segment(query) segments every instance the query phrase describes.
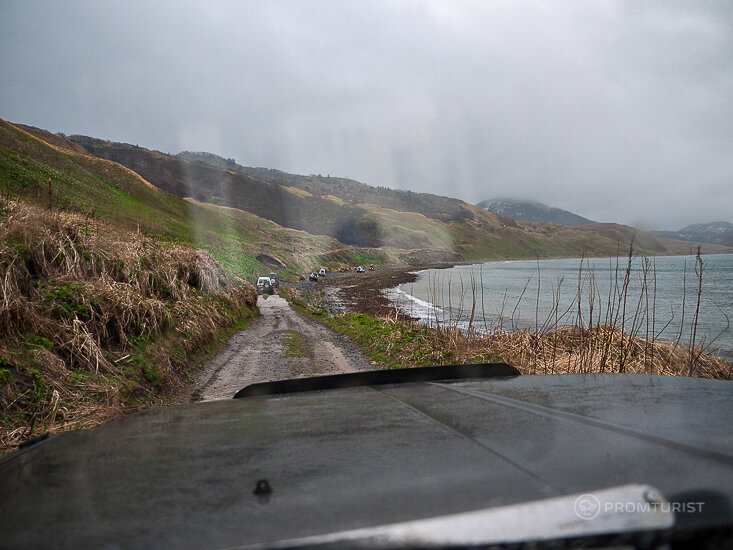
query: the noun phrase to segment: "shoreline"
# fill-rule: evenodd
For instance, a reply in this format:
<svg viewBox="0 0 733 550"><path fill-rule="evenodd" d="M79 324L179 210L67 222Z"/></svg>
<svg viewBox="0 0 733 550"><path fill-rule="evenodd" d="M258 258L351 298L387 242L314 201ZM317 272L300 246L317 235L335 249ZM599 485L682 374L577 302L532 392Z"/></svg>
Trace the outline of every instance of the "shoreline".
<svg viewBox="0 0 733 550"><path fill-rule="evenodd" d="M441 270L459 266L476 264L476 262L442 262L411 265L393 265L376 266L374 271L359 273L353 271L330 273L315 283L301 282L297 286L311 296L311 302L322 306L332 314L349 312L367 314L380 318L388 317L394 320L417 321L432 326L437 326L431 322L436 315L442 315L443 306L436 308L429 303L425 308L420 300L413 297L409 287L404 286L417 280L418 272L426 270ZM498 327L503 330L509 327L504 318L494 319L480 315L474 319L472 312L470 316L461 314L458 318L449 317L449 323L453 326L481 333L490 332ZM702 348L729 362L733 353L723 340L712 346ZM661 337L661 332L652 340L678 344L679 338L669 337ZM512 322L511 329L532 328L532 324L516 323ZM571 324L562 324L556 328L565 328ZM696 345L705 345L703 341L696 341ZM512 261L503 259L493 261L502 262ZM438 326L445 324L445 319L442 319ZM667 255L671 258L680 257Z"/></svg>
<svg viewBox="0 0 733 550"><path fill-rule="evenodd" d="M432 269L440 270L460 266L467 266L493 262L538 261L575 259L579 260L604 259L612 256L579 256L575 257L557 256L551 256L540 258L514 257L485 260L469 260L400 265L396 264L375 266L375 270L358 273L354 271L329 273L316 283L303 281L292 286L321 295L322 302L331 313L338 313L348 311L356 313L366 313L378 316L393 315L399 305L388 298L383 291L398 287L403 284L413 282L418 278L416 272ZM693 251L688 254L675 254L649 255L654 258L675 257L694 255ZM404 319L419 320L401 312L397 316ZM733 252L718 252L714 253L703 253L703 255L720 255L733 254ZM619 260L627 255L618 255Z"/></svg>
<svg viewBox="0 0 733 550"><path fill-rule="evenodd" d="M393 314L398 306L385 295L384 291L398 286L405 283L414 282L417 278L416 272L426 269L436 269L452 267L457 264L434 264L430 265L386 266L377 266L374 271L368 271L364 273L348 272L331 273L322 278L316 283L303 282L300 287L321 294L322 300L327 309L333 313L339 313L347 311L357 313L364 313L380 317ZM400 318L407 320L419 320L399 313Z"/></svg>
<svg viewBox="0 0 733 550"><path fill-rule="evenodd" d="M402 265L385 265L375 266L375 270L358 273L354 271L329 273L315 284L305 280L292 286L320 295L321 302L332 313L352 312L357 313L365 313L377 316L393 315L398 311L397 317L406 320L421 320L399 310L399 304L389 299L384 291L395 288L402 284L414 282L417 278L416 272L432 269L440 270L460 266L476 265L491 262L537 261L553 260L582 259L587 260L605 258L609 256L581 256L575 257L552 256L540 258L513 257L487 260L457 261ZM685 256L689 254L666 254L652 256L656 258ZM731 252L719 252L712 255L731 254ZM626 258L620 254L617 258Z"/></svg>
<svg viewBox="0 0 733 550"><path fill-rule="evenodd" d="M317 282L302 282L295 285L316 317L329 316L322 320L333 329L354 339L373 365L381 364L383 368L404 368L449 362L468 363L487 361L505 361L516 366L525 374L599 373L608 372L689 376L730 380L733 375L733 364L724 356L696 347L693 354L688 346L662 340L647 340L643 336L633 335L614 325L601 325L594 327L560 326L556 331L535 333L530 330L489 331L485 333L478 327L476 334L466 333L454 323L449 331L436 330L428 323L399 312L383 291L415 280L419 270L450 266L444 265L395 265L378 267L372 272L361 273L347 272L329 274ZM363 318L354 314L367 314L370 318ZM337 315L347 312L352 315Z"/></svg>

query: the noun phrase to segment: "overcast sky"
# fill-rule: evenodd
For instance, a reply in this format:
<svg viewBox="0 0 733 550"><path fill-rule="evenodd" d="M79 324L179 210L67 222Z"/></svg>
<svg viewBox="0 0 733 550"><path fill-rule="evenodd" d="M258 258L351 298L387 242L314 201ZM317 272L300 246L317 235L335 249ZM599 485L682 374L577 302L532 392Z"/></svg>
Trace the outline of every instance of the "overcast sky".
<svg viewBox="0 0 733 550"><path fill-rule="evenodd" d="M438 193L473 202L496 197L531 198L600 221L613 221L645 228L676 229L688 223L733 219L733 1L494 1L384 0L193 2L156 0L140 2L3 0L0 12L0 117L67 134L79 133L173 153L183 150L204 150L235 159L239 164L275 168L295 173L346 176L373 185Z"/></svg>

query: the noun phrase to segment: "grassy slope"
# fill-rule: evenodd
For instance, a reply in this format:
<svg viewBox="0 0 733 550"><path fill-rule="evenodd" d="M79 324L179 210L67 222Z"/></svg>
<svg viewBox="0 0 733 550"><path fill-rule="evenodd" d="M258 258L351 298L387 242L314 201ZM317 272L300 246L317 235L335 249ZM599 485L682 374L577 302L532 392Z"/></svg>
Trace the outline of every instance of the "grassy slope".
<svg viewBox="0 0 733 550"><path fill-rule="evenodd" d="M35 129L35 136L0 119L0 191L3 195L42 205L88 214L92 218L111 220L125 228L139 231L166 241L192 245L210 251L231 274L250 279L257 274L271 271L274 265L256 260L262 254L272 256L287 266L279 270L285 275L307 271L320 264L320 256L344 247L334 239L285 228L251 213L229 208L221 208L182 198L154 187L130 170L114 162L101 159L80 151L78 146L56 135ZM49 193L48 178L52 181Z"/></svg>
<svg viewBox="0 0 733 550"><path fill-rule="evenodd" d="M206 201L238 207L291 227L304 229L312 233L325 233L346 243L378 247L407 261L447 260L452 261L500 258L525 258L563 256L606 256L625 251L633 238L637 251L646 254L689 253L691 245L657 238L626 226L607 224L573 227L517 221L448 197L371 187L351 180L318 176L299 176L261 168L246 168L212 155L202 154L185 155L181 158L168 156L127 145L80 137L73 138L96 154L119 160L149 178L152 183L177 193L199 195ZM723 251L720 247L709 246L707 252ZM188 161L183 158L199 159L205 162Z"/></svg>
<svg viewBox="0 0 733 550"><path fill-rule="evenodd" d="M226 275L209 253L183 245L168 243L106 221L89 220L86 216L15 201L4 202L0 214L0 409L0 454L19 442L38 433L90 426L137 408L175 400L177 391L193 381L198 373L195 356L218 342L223 332L254 315L255 291L251 284L238 282Z"/></svg>

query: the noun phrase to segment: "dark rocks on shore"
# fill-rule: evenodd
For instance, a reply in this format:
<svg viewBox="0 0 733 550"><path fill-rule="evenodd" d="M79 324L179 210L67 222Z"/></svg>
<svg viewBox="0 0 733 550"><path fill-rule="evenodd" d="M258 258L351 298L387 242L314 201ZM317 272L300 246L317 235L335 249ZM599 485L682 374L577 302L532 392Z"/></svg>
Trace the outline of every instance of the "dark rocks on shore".
<svg viewBox="0 0 733 550"><path fill-rule="evenodd" d="M343 273L332 273L327 277L319 279L318 283L311 283L303 282L298 285L302 290L318 295L324 306L333 313L341 313L345 311L364 313L377 316L382 316L395 313L395 306L386 297L382 291L388 289L396 287L401 284L412 282L417 278L416 271L437 266L379 266L373 271L368 271L364 273L349 272Z"/></svg>

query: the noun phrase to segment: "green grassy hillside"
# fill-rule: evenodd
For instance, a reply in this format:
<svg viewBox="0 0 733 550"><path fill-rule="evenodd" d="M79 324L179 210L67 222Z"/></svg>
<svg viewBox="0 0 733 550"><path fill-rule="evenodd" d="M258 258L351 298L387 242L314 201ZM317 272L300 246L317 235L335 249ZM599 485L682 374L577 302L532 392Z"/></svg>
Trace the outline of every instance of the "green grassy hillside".
<svg viewBox="0 0 733 550"><path fill-rule="evenodd" d="M335 239L290 229L246 211L188 200L153 186L135 172L115 162L95 157L63 137L37 129L21 128L0 120L0 194L5 198L17 199L51 208L85 214L90 220L103 219L129 230L139 231L161 241L190 245L207 250L222 263L230 274L250 279L261 273L276 269L285 277L312 269L321 264L323 255L330 257L332 251L344 249L344 245ZM147 150L146 158L164 157Z"/></svg>
<svg viewBox="0 0 733 550"><path fill-rule="evenodd" d="M637 250L643 254L689 253L691 244L659 239L629 227L612 224L599 224L577 227L521 222L448 197L371 187L348 179L317 176L298 176L274 170L239 166L231 159L224 159L208 153L182 153L177 157L128 145L73 135L74 142L94 154L117 161L138 172L153 184L177 194L215 204L236 207L290 228L303 229L309 233L329 236L347 245L381 248L391 256L411 262L478 260L482 259L563 256L599 256L612 255L627 249L633 238ZM710 252L724 250L708 246Z"/></svg>

